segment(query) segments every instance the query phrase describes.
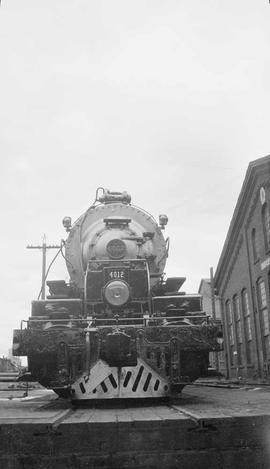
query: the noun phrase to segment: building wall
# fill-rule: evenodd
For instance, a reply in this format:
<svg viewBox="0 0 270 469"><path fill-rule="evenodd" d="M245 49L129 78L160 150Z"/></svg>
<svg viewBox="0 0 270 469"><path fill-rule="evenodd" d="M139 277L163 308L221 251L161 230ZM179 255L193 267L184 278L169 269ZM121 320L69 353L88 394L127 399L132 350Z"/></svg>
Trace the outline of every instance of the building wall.
<svg viewBox="0 0 270 469"><path fill-rule="evenodd" d="M5 357L1 357L3 358L0 358L0 372L10 372L17 371L16 366L11 362L9 358Z"/></svg>
<svg viewBox="0 0 270 469"><path fill-rule="evenodd" d="M213 311L212 294L210 280L208 279L202 279L199 288L199 292L202 296L202 307L203 311L207 313L209 316L214 317ZM215 369L222 374L226 374L225 357L224 351L219 352L209 352L209 363L210 367ZM219 298L215 297L215 316L217 320L221 320L221 304Z"/></svg>
<svg viewBox="0 0 270 469"><path fill-rule="evenodd" d="M208 279L202 279L200 285L198 293L203 296L202 297L202 306L204 311L212 317L214 316L213 312L212 297L211 287L210 280ZM215 296L215 315L216 319L221 319L221 307L220 303L219 298Z"/></svg>
<svg viewBox="0 0 270 469"><path fill-rule="evenodd" d="M259 170L251 182L253 188L248 201L244 214L240 213L242 220L236 236L231 236L228 255L218 282L218 291L222 301L222 314L224 326L226 363L229 377L233 377L270 379L270 346L269 323L270 298L269 291L270 265L270 242L266 243L266 238L270 238L270 187L268 182L270 178L269 172L261 172ZM263 212L269 214L266 218L262 218Z"/></svg>

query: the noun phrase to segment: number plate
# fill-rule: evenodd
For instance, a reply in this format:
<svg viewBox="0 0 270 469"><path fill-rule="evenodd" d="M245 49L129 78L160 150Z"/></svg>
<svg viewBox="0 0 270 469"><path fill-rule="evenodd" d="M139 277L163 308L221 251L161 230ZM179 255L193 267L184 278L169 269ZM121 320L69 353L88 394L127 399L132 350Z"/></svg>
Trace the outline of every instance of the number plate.
<svg viewBox="0 0 270 469"><path fill-rule="evenodd" d="M124 268L105 268L104 271L105 283L106 283L113 280L122 280L128 282L128 269Z"/></svg>

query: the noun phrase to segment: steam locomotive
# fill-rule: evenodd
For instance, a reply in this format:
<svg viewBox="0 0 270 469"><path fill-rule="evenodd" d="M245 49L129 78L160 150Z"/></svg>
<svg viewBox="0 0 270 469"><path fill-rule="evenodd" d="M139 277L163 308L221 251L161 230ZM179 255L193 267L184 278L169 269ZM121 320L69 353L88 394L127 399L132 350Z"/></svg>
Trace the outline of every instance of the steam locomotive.
<svg viewBox="0 0 270 469"><path fill-rule="evenodd" d="M220 351L221 327L202 311L200 295L187 295L179 290L186 278L181 277L165 278L164 271L170 242L162 235L168 220L167 215L159 215L159 225L149 213L131 204L131 196L125 192L111 192L98 187L94 204L72 225L70 217L64 217L63 224L69 235L60 248L65 259L70 278L69 284L62 280L47 281L50 294L44 299L33 301L31 315L13 335L13 355L28 357L28 370L32 379L53 390L60 396L76 401L83 400L121 398L158 398L178 395L182 388L207 372L209 351Z"/></svg>

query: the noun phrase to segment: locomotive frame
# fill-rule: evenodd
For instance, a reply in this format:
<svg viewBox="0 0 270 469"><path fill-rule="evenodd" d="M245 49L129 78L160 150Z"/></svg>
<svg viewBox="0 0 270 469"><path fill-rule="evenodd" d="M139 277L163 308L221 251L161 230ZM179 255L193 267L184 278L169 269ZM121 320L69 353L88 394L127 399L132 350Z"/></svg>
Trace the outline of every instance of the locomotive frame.
<svg viewBox="0 0 270 469"><path fill-rule="evenodd" d="M67 239L65 257L71 279L69 284L63 281L47 281L50 293L46 300L33 300L31 316L27 321L23 321L20 329L14 331L13 344L13 355L28 356L28 367L32 378L44 386L52 389L60 396L77 401L83 400L167 397L178 395L182 388L207 372L209 351L221 351L222 334L220 324L214 321L202 311L201 295L187 295L178 291L185 279L181 277L164 279L164 268L169 249L162 232L168 218L162 214L159 227L150 214L130 204L130 196L126 193L117 193L103 190L100 196L97 190L95 203L72 225L69 217L65 217L63 223L69 234Z"/></svg>

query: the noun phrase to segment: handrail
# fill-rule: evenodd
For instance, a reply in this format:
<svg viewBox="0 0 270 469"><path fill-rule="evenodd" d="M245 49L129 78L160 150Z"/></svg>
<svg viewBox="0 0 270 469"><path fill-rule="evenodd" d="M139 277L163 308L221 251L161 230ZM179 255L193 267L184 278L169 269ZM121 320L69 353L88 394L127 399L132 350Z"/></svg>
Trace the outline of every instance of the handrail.
<svg viewBox="0 0 270 469"><path fill-rule="evenodd" d="M89 318L62 318L58 319L50 318L42 319L34 318L30 318L27 320L21 320L21 329L23 329L23 324L26 322L27 326L31 323L46 323L50 322L57 323L69 322L70 323L77 322L82 322L86 323L93 322L93 323L102 322L114 323L120 326L124 326L126 324L119 324L119 322L130 322L139 321L146 326L149 325L149 322L159 322L166 321L166 325L169 325L171 321L179 321L184 320L204 319L208 324L211 317L212 316L208 315L186 316L170 316L169 317L163 316L157 316L159 317L151 316L152 317L147 316L147 318L143 317L138 318L134 317L125 318L97 318L93 317ZM189 325L198 325L192 323ZM135 327L138 324L134 324ZM103 324L102 326L107 327Z"/></svg>

